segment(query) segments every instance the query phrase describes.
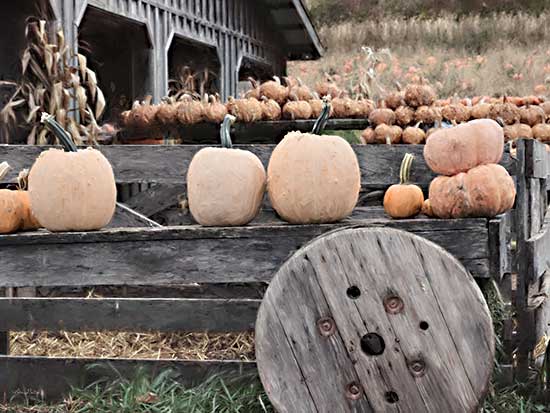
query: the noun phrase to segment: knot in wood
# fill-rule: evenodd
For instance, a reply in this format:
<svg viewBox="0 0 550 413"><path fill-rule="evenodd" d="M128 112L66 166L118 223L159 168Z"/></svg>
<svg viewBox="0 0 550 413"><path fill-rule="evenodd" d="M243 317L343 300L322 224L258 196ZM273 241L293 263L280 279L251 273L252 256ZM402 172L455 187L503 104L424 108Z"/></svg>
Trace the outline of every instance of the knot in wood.
<svg viewBox="0 0 550 413"><path fill-rule="evenodd" d="M346 391L346 397L351 400L357 400L361 398L362 389L360 385L361 384L355 383L357 382L352 382L347 386Z"/></svg>
<svg viewBox="0 0 550 413"><path fill-rule="evenodd" d="M389 296L388 296L384 299L384 303L385 311L390 314L398 314L402 312L404 308L404 304L401 298L395 295L391 295Z"/></svg>
<svg viewBox="0 0 550 413"><path fill-rule="evenodd" d="M330 317L322 317L324 318L319 319L317 323L318 328L320 333L322 336L327 337L331 336L335 333L336 329L336 328L334 320Z"/></svg>
<svg viewBox="0 0 550 413"><path fill-rule="evenodd" d="M412 361L409 365L409 369L413 376L417 377L421 377L424 376L426 369L426 365L424 361L420 359Z"/></svg>

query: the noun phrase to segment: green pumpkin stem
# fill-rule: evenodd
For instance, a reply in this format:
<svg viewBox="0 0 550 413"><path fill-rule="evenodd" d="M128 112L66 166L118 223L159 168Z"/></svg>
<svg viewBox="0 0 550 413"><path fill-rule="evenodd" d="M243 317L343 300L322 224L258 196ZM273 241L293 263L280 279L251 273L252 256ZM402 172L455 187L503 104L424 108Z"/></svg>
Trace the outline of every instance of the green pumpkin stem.
<svg viewBox="0 0 550 413"><path fill-rule="evenodd" d="M400 184L403 185L408 184L410 181L410 175L412 164L414 159L414 155L407 153L405 155L401 164L400 171Z"/></svg>
<svg viewBox="0 0 550 413"><path fill-rule="evenodd" d="M312 134L319 135L322 133L325 128L327 123L330 116L331 109L331 105L328 99L324 99L324 103L323 108L319 117L316 121L313 128L312 133Z"/></svg>
<svg viewBox="0 0 550 413"><path fill-rule="evenodd" d="M46 128L51 131L54 135L60 142L66 152L77 152L78 148L72 139L69 133L55 120L54 116L44 112L42 112L41 122L45 124Z"/></svg>
<svg viewBox="0 0 550 413"><path fill-rule="evenodd" d="M220 128L220 138L222 147L230 149L232 148L232 143L230 133L231 126L235 123L236 117L229 115L226 115L222 124Z"/></svg>

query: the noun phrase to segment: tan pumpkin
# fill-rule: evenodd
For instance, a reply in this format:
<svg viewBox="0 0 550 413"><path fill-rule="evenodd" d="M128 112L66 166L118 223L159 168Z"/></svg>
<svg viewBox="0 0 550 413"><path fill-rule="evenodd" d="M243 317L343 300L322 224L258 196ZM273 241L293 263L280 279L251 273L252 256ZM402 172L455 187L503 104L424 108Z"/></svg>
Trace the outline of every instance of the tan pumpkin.
<svg viewBox="0 0 550 413"><path fill-rule="evenodd" d="M382 125L380 124L393 125L396 119L395 112L387 108L384 107L375 109L370 113L369 118L370 123L375 126Z"/></svg>
<svg viewBox="0 0 550 413"><path fill-rule="evenodd" d="M519 122L521 119L521 114L519 108L514 104L507 101L504 103L499 103L492 105L489 115L490 119L496 120L501 119L505 124L510 125Z"/></svg>
<svg viewBox="0 0 550 413"><path fill-rule="evenodd" d="M405 93L404 99L408 106L415 108L422 106L431 106L435 101L437 96L435 92L431 86L422 84L411 84L406 86L404 93Z"/></svg>
<svg viewBox="0 0 550 413"><path fill-rule="evenodd" d="M399 126L403 127L407 126L413 122L415 113L413 109L412 109L407 106L401 106L396 109L394 113L395 113L396 122Z"/></svg>
<svg viewBox="0 0 550 413"><path fill-rule="evenodd" d="M273 121L280 120L282 115L282 111L280 105L275 101L264 96L262 99L262 110L263 112L262 119L268 121Z"/></svg>
<svg viewBox="0 0 550 413"><path fill-rule="evenodd" d="M310 104L306 101L302 101L298 100L297 96L292 93L289 97L290 100L285 104L282 110L282 116L284 119L295 120L306 120L311 118L313 112Z"/></svg>
<svg viewBox="0 0 550 413"><path fill-rule="evenodd" d="M345 119L358 117L357 116L359 112L356 101L348 97L339 97L332 99L332 106L334 111L333 116L336 118L340 118Z"/></svg>
<svg viewBox="0 0 550 413"><path fill-rule="evenodd" d="M520 123L516 123L512 125L506 125L503 129L505 142L513 141L520 138L525 138L529 139L533 138L533 133L532 128L528 125Z"/></svg>
<svg viewBox="0 0 550 413"><path fill-rule="evenodd" d="M291 85L289 80L287 80L287 85L288 83L291 88L291 93L295 94L299 101L309 101L315 98L312 92L308 86L304 85L301 79L297 77L296 81L296 85Z"/></svg>
<svg viewBox="0 0 550 413"><path fill-rule="evenodd" d="M451 122L462 123L467 121L470 119L471 111L469 107L465 106L460 103L456 103L454 104L448 105L442 108L441 112L443 119L447 120Z"/></svg>
<svg viewBox="0 0 550 413"><path fill-rule="evenodd" d="M432 124L437 121L441 121L442 119L441 111L445 109L447 106L440 111L436 106L422 106L417 108L414 114L414 122L420 122L424 124Z"/></svg>
<svg viewBox="0 0 550 413"><path fill-rule="evenodd" d="M419 186L410 184L410 172L414 156L411 154L406 154L402 162L400 170L400 183L392 186L385 192L383 203L385 212L391 217L395 219L401 219L414 217L421 212L424 201L423 192Z"/></svg>
<svg viewBox="0 0 550 413"><path fill-rule="evenodd" d="M322 98L327 96L331 96L332 98L339 97L342 93L342 91L330 76L325 75L325 80L318 83L315 88L318 95Z"/></svg>
<svg viewBox="0 0 550 413"><path fill-rule="evenodd" d="M397 108L405 105L405 93L401 91L396 91L398 92L393 92L386 95L385 100L387 107L393 110L396 110Z"/></svg>
<svg viewBox="0 0 550 413"><path fill-rule="evenodd" d="M541 103L540 106L543 110L546 118L550 117L550 101L546 101Z"/></svg>
<svg viewBox="0 0 550 413"><path fill-rule="evenodd" d="M282 85L279 77L275 76L272 78L274 79L261 84L260 89L261 96L265 96L276 101L280 105L284 105L289 96L290 88Z"/></svg>
<svg viewBox="0 0 550 413"><path fill-rule="evenodd" d="M156 120L158 124L162 127L167 128L171 127L175 125L177 121L177 105L171 99L167 99L166 101L160 104L156 113Z"/></svg>
<svg viewBox="0 0 550 413"><path fill-rule="evenodd" d="M178 103L177 110L177 118L180 123L186 125L196 124L202 122L204 119L204 108L203 103L199 101L194 99L191 95L185 94Z"/></svg>
<svg viewBox="0 0 550 413"><path fill-rule="evenodd" d="M222 123L224 119L227 114L227 110L226 106L220 100L219 95L210 95L205 103L203 108L204 112L204 118L209 122L218 124Z"/></svg>
<svg viewBox="0 0 550 413"><path fill-rule="evenodd" d="M402 133L402 129L399 127L390 125L382 124L377 126L374 130L374 135L372 143L383 144L397 144L401 142Z"/></svg>
<svg viewBox="0 0 550 413"><path fill-rule="evenodd" d="M264 113L262 105L259 101L254 98L240 99L235 99L230 96L226 105L228 113L235 116L238 122L251 123L259 121L262 119Z"/></svg>
<svg viewBox="0 0 550 413"><path fill-rule="evenodd" d="M250 77L248 79L252 87L252 88L245 93L245 98L253 98L257 100L260 100L262 95L261 96L260 84L254 78Z"/></svg>
<svg viewBox="0 0 550 413"><path fill-rule="evenodd" d="M187 177L188 199L190 212L195 220L203 226L233 226L246 225L256 217L260 209L265 191L266 183L266 173L263 165L257 156L246 150L232 149L229 134L230 125L237 119L231 115L227 115L221 128L222 148L205 148L196 153L189 166Z"/></svg>
<svg viewBox="0 0 550 413"><path fill-rule="evenodd" d="M376 135L374 129L367 127L364 131L363 129L360 139L362 144L372 144L376 143L375 140Z"/></svg>
<svg viewBox="0 0 550 413"><path fill-rule="evenodd" d="M320 117L322 113L325 104L324 100L321 99L317 93L314 93L314 99L310 100L309 103L312 109L312 118L316 119ZM333 117L334 115L334 110L332 106L330 106L330 113L329 117Z"/></svg>
<svg viewBox="0 0 550 413"><path fill-rule="evenodd" d="M145 102L141 104L135 104L129 115L129 119L125 122L130 125L130 129L137 129L146 130L150 129L155 126L156 114L159 106L152 105L147 102Z"/></svg>
<svg viewBox="0 0 550 413"><path fill-rule="evenodd" d="M532 127L540 123L544 123L546 118L544 110L538 106L528 105L520 108L520 122L526 124Z"/></svg>
<svg viewBox="0 0 550 413"><path fill-rule="evenodd" d="M354 101L355 108L354 112L356 118L364 119L368 119L369 115L374 110L375 106L374 102L368 99L360 98Z"/></svg>
<svg viewBox="0 0 550 413"><path fill-rule="evenodd" d="M547 124L543 123L541 124L536 125L532 128L533 136L534 138L542 142L550 142L550 124Z"/></svg>
<svg viewBox="0 0 550 413"><path fill-rule="evenodd" d="M482 102L475 105L473 106L471 110L471 117L474 119L482 119L489 118L490 116L492 106L491 105L487 103Z"/></svg>
<svg viewBox="0 0 550 413"><path fill-rule="evenodd" d="M429 196L431 206L434 215L440 218L493 217L512 208L515 200L516 192L514 182L504 167L497 164L479 165L465 173L461 173L450 177L441 176L434 179L430 185Z"/></svg>
<svg viewBox="0 0 550 413"><path fill-rule="evenodd" d="M488 119L480 119L449 128L440 130L432 134L427 140L424 150L424 157L428 165L435 173L443 175L454 175L458 173L467 171L479 165L499 162L502 158L504 147L504 135L502 127L492 120Z"/></svg>
<svg viewBox="0 0 550 413"><path fill-rule="evenodd" d="M425 143L426 137L426 133L420 127L420 122L413 127L408 127L403 131L402 138L403 143L408 144L421 144Z"/></svg>
<svg viewBox="0 0 550 413"><path fill-rule="evenodd" d="M327 135L319 136L320 126L328 119L329 109L327 105L312 133L291 132L279 143L272 153L268 168L268 191L271 204L282 219L294 224L328 223L342 220L351 214L359 197L361 178L358 160L350 144L340 137Z"/></svg>

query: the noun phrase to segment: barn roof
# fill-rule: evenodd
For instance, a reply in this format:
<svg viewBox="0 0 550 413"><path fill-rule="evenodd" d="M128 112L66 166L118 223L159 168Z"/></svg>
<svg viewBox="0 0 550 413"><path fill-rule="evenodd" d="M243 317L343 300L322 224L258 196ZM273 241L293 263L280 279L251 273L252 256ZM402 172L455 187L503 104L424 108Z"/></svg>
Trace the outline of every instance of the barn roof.
<svg viewBox="0 0 550 413"><path fill-rule="evenodd" d="M322 56L324 50L317 32L313 24L303 0L264 0L268 5L271 16L277 28L281 31L288 46L288 58L291 60L301 60L316 59Z"/></svg>

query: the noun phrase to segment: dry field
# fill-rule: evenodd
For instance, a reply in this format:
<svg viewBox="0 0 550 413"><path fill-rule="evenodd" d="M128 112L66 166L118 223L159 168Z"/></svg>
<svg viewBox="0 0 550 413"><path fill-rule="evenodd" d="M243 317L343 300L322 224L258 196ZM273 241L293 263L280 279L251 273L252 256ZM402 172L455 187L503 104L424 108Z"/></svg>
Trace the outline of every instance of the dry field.
<svg viewBox="0 0 550 413"><path fill-rule="evenodd" d="M496 14L484 17L476 16L459 17L447 15L433 19L411 18L387 18L362 22L345 22L337 25L320 27L319 31L326 50L325 58L311 62L292 62L289 66L290 74L301 78L307 85L313 85L327 74L333 75L341 85L352 91L358 91L361 83L370 85L371 97L382 97L386 90L395 90L395 81L403 85L424 79L434 86L441 97L457 96L464 97L476 95L550 95L550 11L537 16L525 14Z"/></svg>

